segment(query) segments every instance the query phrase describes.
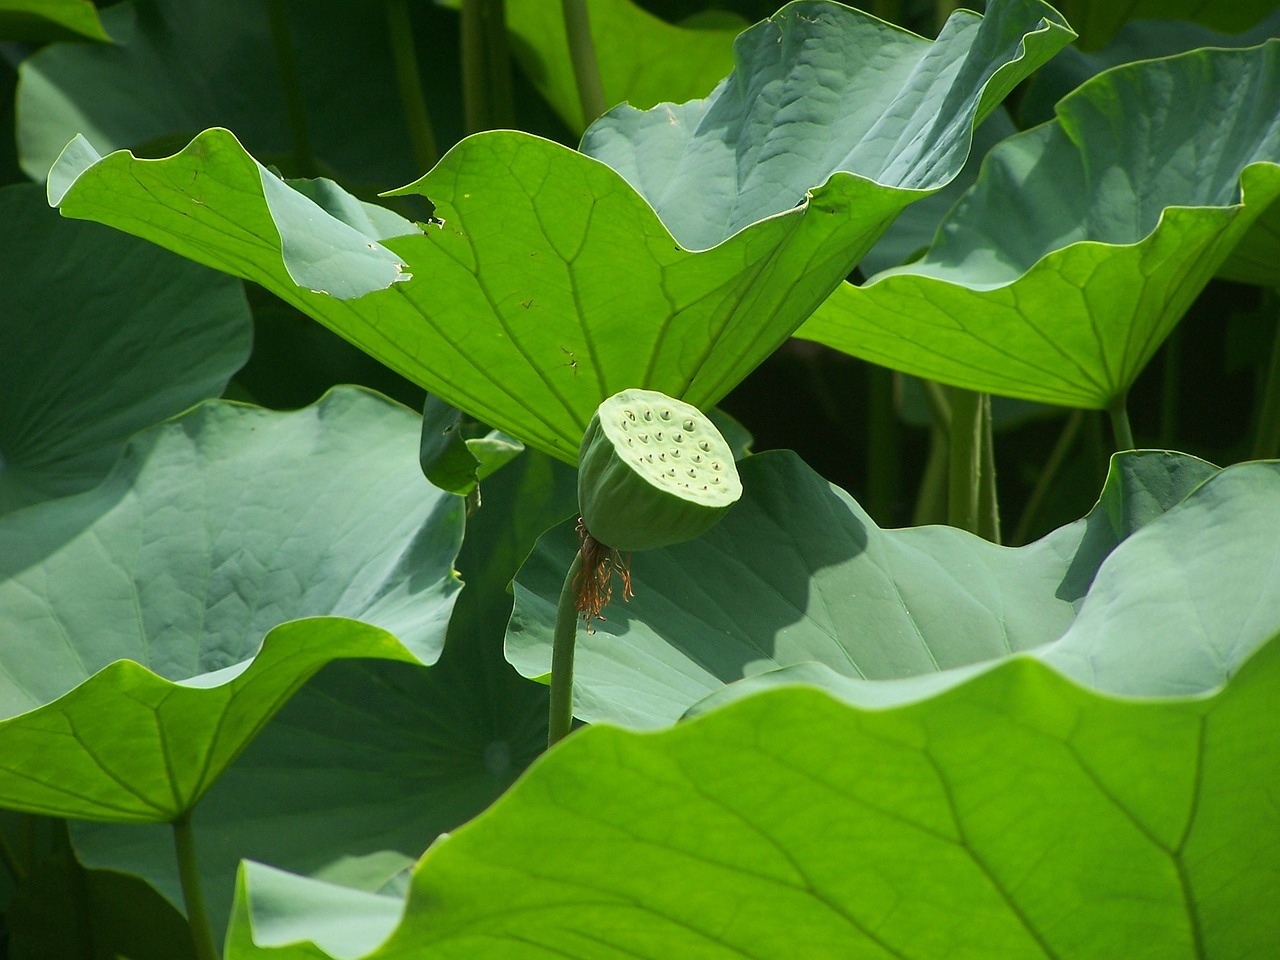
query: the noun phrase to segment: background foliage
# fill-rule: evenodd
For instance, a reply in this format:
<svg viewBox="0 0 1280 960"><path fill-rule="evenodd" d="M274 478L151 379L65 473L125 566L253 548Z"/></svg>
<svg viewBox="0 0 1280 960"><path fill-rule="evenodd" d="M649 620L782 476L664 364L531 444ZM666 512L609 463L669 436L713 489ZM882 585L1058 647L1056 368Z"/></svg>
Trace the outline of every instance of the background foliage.
<svg viewBox="0 0 1280 960"><path fill-rule="evenodd" d="M285 0L0 0L0 225L0 805L4 955L22 958L193 957L172 823L191 827L212 924L229 957L518 956L1263 956L1280 946L1267 906L1280 874L1280 830L1264 786L1275 782L1280 474L1255 460L1280 455L1280 214L1280 49L1277 4L1060 4L1065 21L1036 0L1007 0L940 30L953 4L871 0L868 10L918 37L818 3L791 7L795 62L767 30L733 39L776 9L758 0L593 0L589 5L606 103L631 102L587 130L558 5L540 0L292 2ZM551 619L573 544L576 439L599 397L638 381L710 406L740 448L789 450L744 459L747 499L706 539L636 558L637 598L582 640L577 717L593 724L511 786L543 749ZM948 448L968 399L915 376L991 391L983 536L922 524L947 519ZM1110 421L1124 404L1139 451L1114 458ZM1226 50L1142 65L1138 61L1208 47Z"/></svg>

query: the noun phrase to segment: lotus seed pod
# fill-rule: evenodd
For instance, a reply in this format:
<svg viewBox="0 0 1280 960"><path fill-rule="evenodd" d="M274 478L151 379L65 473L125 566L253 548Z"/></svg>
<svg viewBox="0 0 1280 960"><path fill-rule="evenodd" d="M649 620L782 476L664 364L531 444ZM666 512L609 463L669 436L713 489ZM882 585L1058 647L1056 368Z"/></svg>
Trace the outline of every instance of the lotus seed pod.
<svg viewBox="0 0 1280 960"><path fill-rule="evenodd" d="M634 389L622 391L601 403L587 428L580 449L578 486L579 506L584 526L596 541L624 552L652 549L693 539L710 529L741 496L742 488L730 447L711 421L693 406L655 391Z"/></svg>

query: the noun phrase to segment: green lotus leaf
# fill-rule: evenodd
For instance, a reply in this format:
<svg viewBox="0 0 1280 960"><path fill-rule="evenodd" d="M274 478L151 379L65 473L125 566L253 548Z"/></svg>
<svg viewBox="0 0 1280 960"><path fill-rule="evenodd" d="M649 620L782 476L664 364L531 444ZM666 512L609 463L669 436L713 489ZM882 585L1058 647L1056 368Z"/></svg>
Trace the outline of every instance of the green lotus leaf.
<svg viewBox="0 0 1280 960"><path fill-rule="evenodd" d="M355 298L410 279L403 262L380 241L417 232L419 228L389 211L357 200L331 181L298 181L292 186L251 158L227 130L210 130L198 137L180 154L168 161L141 160L122 150L103 159L81 135L69 143L49 175L49 203L69 211L99 207L114 210L109 224L167 247L191 259L258 282L275 279L318 298ZM146 202L121 205L120 197L142 192ZM199 197L216 195L227 202L216 208ZM192 193L190 187L203 177L205 187Z"/></svg>
<svg viewBox="0 0 1280 960"><path fill-rule="evenodd" d="M68 222L53 215L36 185L0 189L0 223L22 242L9 244L0 260L0 288L6 292L8 307L0 316L0 406L7 412L0 420L0 514L38 500L79 492L95 485L107 474L127 439L137 431L179 413L200 400L217 395L248 357L252 333L251 319L240 282L185 261L144 242L94 225Z"/></svg>
<svg viewBox="0 0 1280 960"><path fill-rule="evenodd" d="M1258 106L1280 102L1280 40L1244 50L1208 50L1120 67L1096 78L1057 105L1058 120L1009 139L992 151L977 184L945 221L934 245L920 261L876 276L861 287L843 284L796 334L905 372L976 390L1083 408L1114 408L1170 331L1246 232L1280 193L1280 114Z"/></svg>
<svg viewBox="0 0 1280 960"><path fill-rule="evenodd" d="M108 5L100 12L106 29L118 42L110 47L57 43L28 56L19 67L16 134L21 167L32 179L43 180L69 139L83 134L101 153L127 147L152 157L172 152L203 129L216 126L234 128L253 152L295 175L314 175L299 167L285 93L267 5L257 0L131 0ZM382 189L422 173L412 161L389 44L387 18L378 7L335 0L312 0L288 18L288 37L313 162L324 174ZM457 55L444 43L420 58L426 95L456 88ZM413 4L424 37L456 26L456 17L429 4ZM443 137L459 125L455 95L432 97L433 116Z"/></svg>
<svg viewBox="0 0 1280 960"><path fill-rule="evenodd" d="M0 39L7 41L39 42L51 40L84 39L110 41L99 18L98 12L91 0L0 0Z"/></svg>
<svg viewBox="0 0 1280 960"><path fill-rule="evenodd" d="M1241 32L1254 25L1274 10L1274 0L1236 0L1230 3L1214 3L1203 0L1127 0L1123 3L1115 3L1108 0L1061 0L1057 5L1079 35L1081 48L1092 49L1103 47L1111 41L1126 22L1137 20L1167 19L1192 21L1207 28L1223 32Z"/></svg>
<svg viewBox="0 0 1280 960"><path fill-rule="evenodd" d="M192 806L295 690L324 663L344 657L377 657L431 663L438 655L458 582L451 569L461 536L461 501L425 484L415 460L418 416L373 394L349 388L334 391L313 407L286 415L228 403L210 403L134 437L106 481L85 493L28 507L0 519L0 716L0 803L15 810L133 823L170 821Z"/></svg>
<svg viewBox="0 0 1280 960"><path fill-rule="evenodd" d="M707 95L733 67L733 40L747 24L735 19L706 26L667 23L629 0L593 0L589 8L592 37L606 104L613 105L624 101L644 110L666 100L679 102ZM505 0L506 25L513 38L511 52L522 69L565 123L580 134L585 125L560 5L539 0ZM449 0L447 6L460 7L460 0Z"/></svg>
<svg viewBox="0 0 1280 960"><path fill-rule="evenodd" d="M371 897L246 863L240 876L226 960L607 957L882 957L941 958L1263 957L1280 951L1280 931L1272 917L1280 833L1272 788L1280 774L1280 721L1273 706L1280 691L1280 636L1272 638L1228 680L1210 656L1201 661L1193 696L1114 698L1077 686L1034 659L1015 656L938 695L866 709L839 702L812 688L794 687L759 694L654 735L601 726L579 731L542 759L493 808L431 848L416 867L408 897Z"/></svg>
<svg viewBox="0 0 1280 960"><path fill-rule="evenodd" d="M761 218L781 214L808 200L820 208L842 173L898 189L933 193L957 176L969 152L972 131L1021 80L1065 45L1074 35L1052 8L1038 0L1015 0L992 4L985 18L962 10L950 17L934 43L842 5L817 0L795 0L735 41L736 71L706 99L644 111L617 107L591 126L583 138L582 150L615 168L648 201L683 247L697 250L718 244Z"/></svg>
<svg viewBox="0 0 1280 960"><path fill-rule="evenodd" d="M483 811L546 746L547 689L520 677L502 657L502 639L512 603L507 584L541 531L573 513L577 499L573 470L543 455L527 452L484 481L484 502L467 521L466 537L456 564L467 586L457 597L442 658L428 669L391 661L343 661L329 665L297 692L204 797L193 814L205 893L216 930L223 931L229 918L238 864L246 857L291 871L375 893L412 865L434 838ZM70 831L78 859L89 866L142 876L179 907L183 902L169 827L74 822Z"/></svg>
<svg viewBox="0 0 1280 960"><path fill-rule="evenodd" d="M1099 568L1122 540L1178 502L1217 469L1181 453L1149 452L1117 456L1098 504L1088 516L1022 548L1003 548L948 526L881 531L847 493L830 485L789 452L772 452L738 462L745 494L719 525L696 541L632 556L633 600L609 604L593 633L577 637L574 716L642 728L668 726L699 701L736 680L811 660L843 674L875 681L947 671L1058 641L1071 628ZM563 524L543 537L515 580L516 603L507 635L507 657L521 673L538 679L547 675L559 588L578 545L572 525ZM1242 517L1263 505L1245 500L1240 507Z"/></svg>
<svg viewBox="0 0 1280 960"><path fill-rule="evenodd" d="M1131 61L1169 56L1204 47L1243 47L1257 45L1280 34L1280 10L1276 10L1250 29L1238 34L1224 34L1184 21L1142 21L1126 25L1107 47L1091 54L1068 48L1039 70L1030 83L1018 108L1023 126L1052 119L1054 103L1075 88L1106 69ZM1254 223L1218 270L1217 277L1265 286L1280 286L1280 272L1275 265L1280 262L1280 206L1273 203Z"/></svg>
<svg viewBox="0 0 1280 960"><path fill-rule="evenodd" d="M677 161L663 199L653 207L606 164L534 136L506 131L478 134L455 146L427 176L396 193L426 195L443 224L385 242L417 278L346 304L302 290L287 274L273 242L272 209L256 182L269 177L225 131L208 131L169 161L139 161L121 152L89 166L74 145L50 174L51 195L66 215L109 223L266 286L400 373L477 419L572 464L584 428L599 401L628 386L658 390L707 410L770 353L821 302L904 205L944 185L965 161L972 124L1071 35L1039 0L1005 0L984 19L962 11L934 44L833 3L801 3L743 35L737 72L716 98L679 109L685 117L704 110L709 118L694 136L681 126L664 147L654 123L671 112L616 111L607 118L611 150L626 146ZM839 71L842 98L805 102L806 115L830 121L803 127L819 140L826 160L815 165L787 161L773 190L766 189L768 156L784 147L768 129L780 116L737 92L752 78L789 97L811 88L814 69ZM692 253L683 230L661 220L703 203L733 206L745 228L708 249ZM744 166L741 200L722 186L734 140L753 159ZM883 80L889 66L916 79L905 95ZM337 292L345 277L332 273L319 289ZM732 138L714 121L723 112L732 116ZM943 111L943 121L913 119Z"/></svg>

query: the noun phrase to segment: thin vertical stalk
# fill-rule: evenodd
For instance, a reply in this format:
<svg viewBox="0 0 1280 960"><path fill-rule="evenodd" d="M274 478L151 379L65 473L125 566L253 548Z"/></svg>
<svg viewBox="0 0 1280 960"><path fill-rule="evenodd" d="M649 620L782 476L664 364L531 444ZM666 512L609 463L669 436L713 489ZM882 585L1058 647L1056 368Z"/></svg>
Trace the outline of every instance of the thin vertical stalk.
<svg viewBox="0 0 1280 960"><path fill-rule="evenodd" d="M1280 457L1280 317L1278 320L1268 371L1263 384L1259 407L1259 417L1252 452L1253 459L1264 459ZM1280 304L1280 298L1273 295L1270 301L1274 304Z"/></svg>
<svg viewBox="0 0 1280 960"><path fill-rule="evenodd" d="M463 0L461 19L464 119L468 134L490 129L514 126L514 112L511 85L511 70L505 20L505 0Z"/></svg>
<svg viewBox="0 0 1280 960"><path fill-rule="evenodd" d="M980 499L982 456L982 399L979 393L959 388L950 388L949 393L951 415L948 498L948 524L976 534L979 530L978 515Z"/></svg>
<svg viewBox="0 0 1280 960"><path fill-rule="evenodd" d="M981 444L982 448L981 483L979 494L978 533L986 539L997 544L1002 543L1002 535L999 508L994 450L994 435L991 396L985 393L981 395Z"/></svg>
<svg viewBox="0 0 1280 960"><path fill-rule="evenodd" d="M548 747L553 746L568 734L572 726L574 657L579 616L577 608L575 582L582 568L583 557L580 550L566 573L557 607L557 618L554 626L548 728Z"/></svg>
<svg viewBox="0 0 1280 960"><path fill-rule="evenodd" d="M1136 449L1127 409L1127 394L1122 394L1108 411L1110 418L1117 452Z"/></svg>
<svg viewBox="0 0 1280 960"><path fill-rule="evenodd" d="M946 522L947 516L946 502L947 498L949 439L951 424L951 410L945 389L933 381L921 380L933 417L933 423L930 433L930 448L924 473L920 483L911 524L916 526Z"/></svg>
<svg viewBox="0 0 1280 960"><path fill-rule="evenodd" d="M203 894L190 813L189 809L171 823L181 886L195 953L197 960L219 960L219 950L216 943Z"/></svg>
<svg viewBox="0 0 1280 960"><path fill-rule="evenodd" d="M894 402L894 372L873 364L868 366L868 511L883 526L892 525L895 501L900 485L900 435Z"/></svg>
<svg viewBox="0 0 1280 960"><path fill-rule="evenodd" d="M949 443L948 432L935 423L930 429L930 448L924 472L920 482L911 522L914 527L946 522L946 505Z"/></svg>
<svg viewBox="0 0 1280 960"><path fill-rule="evenodd" d="M469 134L490 128L487 88L488 71L485 64L486 50L484 23L484 0L463 0L460 25L461 62L462 66L464 119L466 130Z"/></svg>
<svg viewBox="0 0 1280 960"><path fill-rule="evenodd" d="M1032 521L1044 500L1051 485L1055 482L1067 455L1073 447L1083 419L1083 412L1074 409L1068 417L1031 493L1016 526L1012 542L1016 545L1025 544L1029 535Z"/></svg>
<svg viewBox="0 0 1280 960"><path fill-rule="evenodd" d="M512 87L512 71L506 23L505 0L486 0L484 24L489 82L488 86L492 125L496 128L512 128L515 124L514 97Z"/></svg>
<svg viewBox="0 0 1280 960"><path fill-rule="evenodd" d="M562 0L562 8L571 59L584 118L584 129L605 112L606 103L591 33L586 0Z"/></svg>
<svg viewBox="0 0 1280 960"><path fill-rule="evenodd" d="M280 88L285 104L297 174L304 177L313 177L318 174L311 143L303 93L299 77L287 7L287 0L266 0L270 27L280 78Z"/></svg>
<svg viewBox="0 0 1280 960"><path fill-rule="evenodd" d="M389 38L403 112L415 164L422 173L430 170L439 161L439 153L422 86L413 28L407 0L386 0L386 12Z"/></svg>

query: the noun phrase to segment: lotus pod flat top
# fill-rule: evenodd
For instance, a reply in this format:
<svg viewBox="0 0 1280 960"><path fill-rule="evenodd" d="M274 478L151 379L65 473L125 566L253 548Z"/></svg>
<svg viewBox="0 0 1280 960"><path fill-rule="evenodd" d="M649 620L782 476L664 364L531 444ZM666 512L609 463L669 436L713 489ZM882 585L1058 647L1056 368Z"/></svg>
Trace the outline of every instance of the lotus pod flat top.
<svg viewBox="0 0 1280 960"><path fill-rule="evenodd" d="M687 500L717 507L729 506L741 497L742 489L730 447L713 423L695 407L656 391L633 389L620 392L602 403L597 413L602 431L636 473L658 489L676 494Z"/></svg>

